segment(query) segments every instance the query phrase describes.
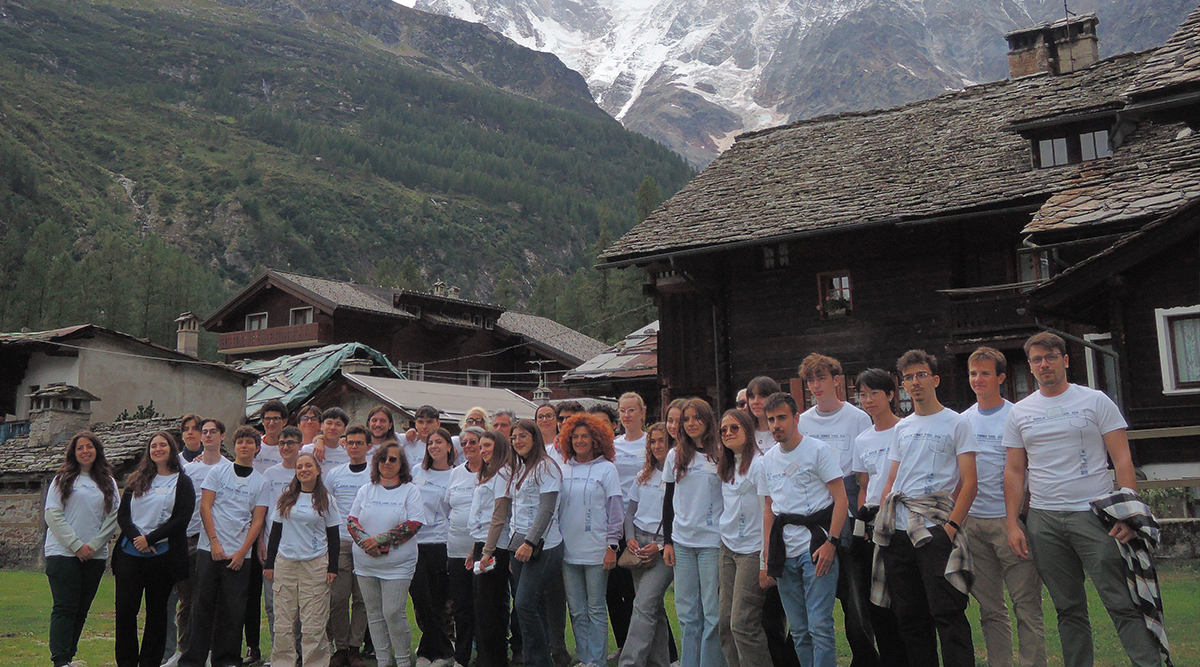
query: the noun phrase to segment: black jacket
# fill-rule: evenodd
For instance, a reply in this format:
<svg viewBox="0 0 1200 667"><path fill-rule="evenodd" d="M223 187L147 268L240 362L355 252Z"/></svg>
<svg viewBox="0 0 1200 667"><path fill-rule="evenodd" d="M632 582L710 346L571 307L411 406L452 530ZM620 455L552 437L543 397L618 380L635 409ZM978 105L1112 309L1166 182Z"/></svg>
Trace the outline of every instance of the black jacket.
<svg viewBox="0 0 1200 667"><path fill-rule="evenodd" d="M147 540L151 545L167 537L169 547L166 555L170 560L170 570L173 582L188 579L189 575L188 544L186 532L195 508L195 495L194 486L187 474L181 471L178 478L173 509L167 521L147 535ZM132 522L131 509L132 492L127 486L123 492L117 518L121 536L131 542L141 534ZM114 572L119 558L134 558L124 553L119 541L113 553Z"/></svg>

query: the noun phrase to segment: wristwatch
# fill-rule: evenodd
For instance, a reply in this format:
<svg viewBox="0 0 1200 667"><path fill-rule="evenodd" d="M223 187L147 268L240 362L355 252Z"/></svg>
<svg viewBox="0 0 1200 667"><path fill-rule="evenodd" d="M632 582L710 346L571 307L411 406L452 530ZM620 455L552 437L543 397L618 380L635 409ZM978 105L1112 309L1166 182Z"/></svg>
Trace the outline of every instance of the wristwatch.
<svg viewBox="0 0 1200 667"><path fill-rule="evenodd" d="M839 536L832 535L827 536L827 541L832 544L837 548L841 546L841 541Z"/></svg>

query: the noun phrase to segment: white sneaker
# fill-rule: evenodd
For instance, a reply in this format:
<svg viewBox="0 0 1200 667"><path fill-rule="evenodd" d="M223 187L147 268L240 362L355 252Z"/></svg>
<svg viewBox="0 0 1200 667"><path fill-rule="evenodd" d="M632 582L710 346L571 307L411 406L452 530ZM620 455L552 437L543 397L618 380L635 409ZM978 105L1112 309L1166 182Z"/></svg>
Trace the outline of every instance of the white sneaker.
<svg viewBox="0 0 1200 667"><path fill-rule="evenodd" d="M418 657L414 667L431 667L432 661L425 657Z"/></svg>
<svg viewBox="0 0 1200 667"><path fill-rule="evenodd" d="M172 656L162 663L162 667L177 667L178 664L182 656L180 652L176 651Z"/></svg>

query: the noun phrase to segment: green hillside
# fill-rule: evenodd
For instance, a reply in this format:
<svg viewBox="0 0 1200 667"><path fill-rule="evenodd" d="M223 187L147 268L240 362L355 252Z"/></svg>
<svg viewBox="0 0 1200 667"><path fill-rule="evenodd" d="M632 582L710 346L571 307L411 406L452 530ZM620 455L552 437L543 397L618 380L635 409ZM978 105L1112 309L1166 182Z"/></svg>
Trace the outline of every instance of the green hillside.
<svg viewBox="0 0 1200 667"><path fill-rule="evenodd" d="M171 343L174 316L185 309L204 314L267 266L338 278L409 285L439 279L462 288L465 296L490 299L498 288L511 303L524 302L542 276L568 276L585 266L601 232L621 233L636 220L635 190L650 175L668 197L693 175L681 158L648 139L628 132L592 104L580 77L552 57L525 50L477 26L405 9L386 0L248 3L264 9L207 2L0 0L0 290L0 331L89 321Z"/></svg>

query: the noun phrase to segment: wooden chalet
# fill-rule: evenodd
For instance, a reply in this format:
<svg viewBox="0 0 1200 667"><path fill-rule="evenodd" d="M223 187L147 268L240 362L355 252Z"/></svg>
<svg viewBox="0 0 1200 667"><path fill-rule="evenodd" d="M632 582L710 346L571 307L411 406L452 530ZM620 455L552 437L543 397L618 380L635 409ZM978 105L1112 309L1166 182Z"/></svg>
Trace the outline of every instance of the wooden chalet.
<svg viewBox="0 0 1200 667"><path fill-rule="evenodd" d="M1200 183L1192 168L1200 157L1200 138L1176 115L1126 112L1141 100L1136 84L1165 61L1186 63L1193 75L1199 59L1174 53L1171 46L1096 60L1096 16L1089 15L1009 33L1011 77L892 109L833 115L743 135L705 171L600 256L606 267L643 266L661 318L658 361L662 402L681 395L704 395L724 410L750 378L764 373L786 383L809 352L824 352L841 360L849 378L871 366L894 370L895 360L909 348L923 348L941 359L939 395L948 406L963 410L975 400L967 382L966 356L981 344L1002 349L1010 361L1007 395L1018 400L1036 388L1020 348L1025 338L1042 329L1062 330L1081 340L1120 328L1106 319L1074 313L1053 304L1034 309L1030 297L1068 271L1164 215L1186 215L1183 206ZM1075 201L1071 193L1110 188L1139 212L1135 215L1094 216L1102 201ZM1176 295L1159 302L1197 304L1196 242L1182 242L1187 277ZM1165 405L1141 412L1138 398L1124 402L1134 423L1176 424ZM1071 367L1073 382L1088 382L1082 344ZM1160 368L1157 353L1147 347L1144 361L1133 355L1125 361Z"/></svg>
<svg viewBox="0 0 1200 667"><path fill-rule="evenodd" d="M433 293L361 285L270 269L203 322L204 329L219 333L218 351L229 361L271 359L284 354L297 354L331 344L360 343L379 351L400 368L407 378L489 387L504 387L528 394L539 384L538 367L555 383L563 373L604 350L605 344L545 318L508 311L501 306L458 298L456 289L437 284Z"/></svg>

